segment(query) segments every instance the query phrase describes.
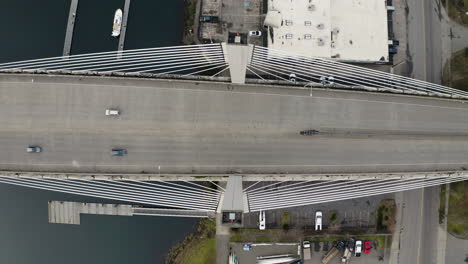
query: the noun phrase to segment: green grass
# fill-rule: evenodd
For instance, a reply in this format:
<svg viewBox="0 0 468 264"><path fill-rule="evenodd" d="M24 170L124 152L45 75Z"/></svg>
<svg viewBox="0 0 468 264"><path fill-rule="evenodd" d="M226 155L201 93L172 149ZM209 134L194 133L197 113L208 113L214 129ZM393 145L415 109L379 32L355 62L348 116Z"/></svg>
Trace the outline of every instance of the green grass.
<svg viewBox="0 0 468 264"><path fill-rule="evenodd" d="M449 203L449 207L447 219L447 231L453 235L460 238L468 239L468 181L462 181L464 182L451 183L450 186Z"/></svg>
<svg viewBox="0 0 468 264"><path fill-rule="evenodd" d="M449 9L448 12L450 18L455 21L463 25L468 25L468 16L464 13L468 12L468 0L445 0L450 2L448 4ZM444 2L444 7L446 6Z"/></svg>
<svg viewBox="0 0 468 264"><path fill-rule="evenodd" d="M284 230L288 230L290 226L290 216L289 212L284 212L281 216L281 226L282 226Z"/></svg>
<svg viewBox="0 0 468 264"><path fill-rule="evenodd" d="M206 238L201 240L200 240L192 247L187 249L184 253L180 261L181 264L216 264L216 242L215 238Z"/></svg>
<svg viewBox="0 0 468 264"><path fill-rule="evenodd" d="M186 19L185 23L187 28L192 27L194 23L195 16L196 10L196 2L190 1L186 4L186 8L185 12L186 14Z"/></svg>
<svg viewBox="0 0 468 264"><path fill-rule="evenodd" d="M306 241L319 242L332 242L340 240L344 240L347 239L343 236L329 236L325 237L309 237L305 238Z"/></svg>
<svg viewBox="0 0 468 264"><path fill-rule="evenodd" d="M337 213L336 211L332 211L329 213L330 217L329 218L330 224L336 224L337 218Z"/></svg>

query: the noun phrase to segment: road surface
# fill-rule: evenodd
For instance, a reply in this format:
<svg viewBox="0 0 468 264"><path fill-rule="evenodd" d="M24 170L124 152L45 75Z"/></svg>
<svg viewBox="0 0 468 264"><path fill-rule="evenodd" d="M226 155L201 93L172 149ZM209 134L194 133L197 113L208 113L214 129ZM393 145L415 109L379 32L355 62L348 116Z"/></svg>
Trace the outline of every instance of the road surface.
<svg viewBox="0 0 468 264"><path fill-rule="evenodd" d="M458 101L394 95L342 91L318 90L311 97L309 89L297 89L289 87L239 86L223 83L203 83L176 81L61 76L0 75L0 143L2 147L0 154L0 170L80 172L137 172L186 173L320 173L457 170L468 166L468 105ZM129 155L121 157L110 156L111 148L126 148ZM298 132L305 129L318 129L323 133L316 136L300 136ZM117 117L104 116L105 108L119 108L122 114ZM26 146L39 145L44 151L38 154L26 153Z"/></svg>

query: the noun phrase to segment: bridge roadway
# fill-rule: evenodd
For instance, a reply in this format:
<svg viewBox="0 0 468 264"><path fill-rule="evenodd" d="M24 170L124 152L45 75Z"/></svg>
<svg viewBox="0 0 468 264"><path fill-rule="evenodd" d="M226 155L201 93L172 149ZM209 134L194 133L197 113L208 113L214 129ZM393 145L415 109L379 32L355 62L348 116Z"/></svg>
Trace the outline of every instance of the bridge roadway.
<svg viewBox="0 0 468 264"><path fill-rule="evenodd" d="M315 89L311 97L309 89L274 86L234 85L226 83L165 80L151 80L96 77L0 74L0 170L67 172L172 173L326 173L458 170L468 167L468 104L452 100L372 93ZM111 148L127 148L128 156L114 157L110 155ZM324 134L312 136L299 136L299 130L318 129ZM37 154L25 153L27 145L40 145L44 152ZM117 117L104 116L105 108L119 108L122 114Z"/></svg>

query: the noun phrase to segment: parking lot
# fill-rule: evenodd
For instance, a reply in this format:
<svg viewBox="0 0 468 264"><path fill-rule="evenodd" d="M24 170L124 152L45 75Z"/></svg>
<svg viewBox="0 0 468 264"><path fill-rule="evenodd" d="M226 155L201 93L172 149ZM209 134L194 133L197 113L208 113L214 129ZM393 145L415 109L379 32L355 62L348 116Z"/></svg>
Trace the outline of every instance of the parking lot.
<svg viewBox="0 0 468 264"><path fill-rule="evenodd" d="M314 234L315 211L322 211L323 215L323 228L325 232L341 231L351 229L356 231L360 230L364 232L369 232L368 230L374 229L376 224L376 209L381 201L395 198L393 193L349 200L347 200L296 207L286 209L266 211L266 228L270 229L282 228L281 218L285 213L289 215L290 220L289 227L296 229L304 229L306 233ZM258 228L258 218L259 212L244 215L244 227L249 228ZM333 214L335 215L334 220L331 220Z"/></svg>
<svg viewBox="0 0 468 264"><path fill-rule="evenodd" d="M356 257L352 255L349 263L356 264L369 264L380 263L385 264L389 262L389 258L384 256L389 253L387 251L386 253L384 248L372 248L369 254L362 253L360 257ZM318 242L316 243L312 242L311 249L311 260L305 260L303 264L321 264L323 257L330 249L333 245L333 242ZM328 264L336 264L341 263L341 257L343 256L344 250L340 250L339 254L334 257Z"/></svg>

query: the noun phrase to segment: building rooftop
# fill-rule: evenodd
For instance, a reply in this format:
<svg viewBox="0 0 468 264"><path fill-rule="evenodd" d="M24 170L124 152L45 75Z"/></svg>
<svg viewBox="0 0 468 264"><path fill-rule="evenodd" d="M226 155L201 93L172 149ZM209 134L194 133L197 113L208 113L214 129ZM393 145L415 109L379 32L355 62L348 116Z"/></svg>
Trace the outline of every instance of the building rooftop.
<svg viewBox="0 0 468 264"><path fill-rule="evenodd" d="M388 33L386 0L380 0L272 0L268 0L268 12L264 23L272 28L268 35L268 47L275 49L296 53L307 56L336 59L342 61L352 61L367 62L388 61Z"/></svg>

